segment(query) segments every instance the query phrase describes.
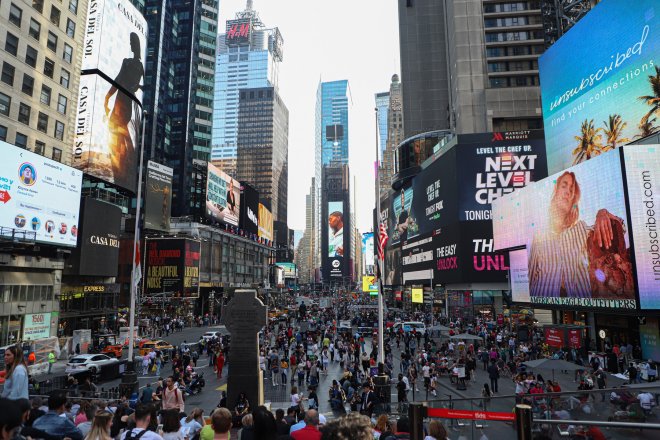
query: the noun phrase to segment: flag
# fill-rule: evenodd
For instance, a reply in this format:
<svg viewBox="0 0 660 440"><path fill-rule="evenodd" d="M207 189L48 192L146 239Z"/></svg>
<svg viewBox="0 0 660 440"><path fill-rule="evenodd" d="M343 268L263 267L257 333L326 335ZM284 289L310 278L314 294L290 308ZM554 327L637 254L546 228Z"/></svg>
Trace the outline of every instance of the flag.
<svg viewBox="0 0 660 440"><path fill-rule="evenodd" d="M384 261L385 248L389 238L387 232L385 224L381 223L379 227L378 244L378 254L380 261Z"/></svg>
<svg viewBox="0 0 660 440"><path fill-rule="evenodd" d="M136 232L138 238L135 242L134 258L135 268L133 278L133 284L136 289L140 282L142 277L142 274L140 260L141 262L140 251L139 228Z"/></svg>

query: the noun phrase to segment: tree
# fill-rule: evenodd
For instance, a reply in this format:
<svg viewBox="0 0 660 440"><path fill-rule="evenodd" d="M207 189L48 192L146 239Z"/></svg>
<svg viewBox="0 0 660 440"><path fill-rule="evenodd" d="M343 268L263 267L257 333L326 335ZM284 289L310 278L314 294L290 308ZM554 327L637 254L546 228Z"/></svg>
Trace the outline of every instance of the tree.
<svg viewBox="0 0 660 440"><path fill-rule="evenodd" d="M647 122L650 117L654 115L660 111L660 66L655 66L656 75L649 75L648 78L651 87L652 95L640 96L638 99L647 103L651 108L647 113L641 120L640 125Z"/></svg>
<svg viewBox="0 0 660 440"><path fill-rule="evenodd" d="M579 143L572 153L574 157L574 165L590 159L595 156L599 155L603 151L602 136L598 133L602 130L599 128L595 128L594 119L588 120L585 119L582 124L580 136L575 136L575 140Z"/></svg>
<svg viewBox="0 0 660 440"><path fill-rule="evenodd" d="M622 137L623 131L627 125L618 114L609 115L609 122L603 121L604 126L602 130L606 137L606 145L602 149L603 152L608 151L629 142L629 138Z"/></svg>

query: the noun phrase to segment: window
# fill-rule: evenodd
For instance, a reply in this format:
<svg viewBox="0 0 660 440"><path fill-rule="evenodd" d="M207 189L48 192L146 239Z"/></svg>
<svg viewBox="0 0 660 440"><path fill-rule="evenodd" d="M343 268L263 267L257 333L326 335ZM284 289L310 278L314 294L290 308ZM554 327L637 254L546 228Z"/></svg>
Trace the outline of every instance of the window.
<svg viewBox="0 0 660 440"><path fill-rule="evenodd" d="M29 34L33 39L39 40L40 38L40 30L41 26L39 22L38 22L33 19L30 20Z"/></svg>
<svg viewBox="0 0 660 440"><path fill-rule="evenodd" d="M51 95L51 90L48 86L42 85L41 93L40 98L41 103L45 104L46 105L50 105Z"/></svg>
<svg viewBox="0 0 660 440"><path fill-rule="evenodd" d="M18 121L24 124L29 125L29 124L31 109L29 106L21 102L19 108Z"/></svg>
<svg viewBox="0 0 660 440"><path fill-rule="evenodd" d="M75 22L72 20L67 18L67 25L66 32L69 37L74 38L75 36Z"/></svg>
<svg viewBox="0 0 660 440"><path fill-rule="evenodd" d="M3 82L11 86L13 86L15 71L15 67L6 62L4 62L2 68L1 78L2 82Z"/></svg>
<svg viewBox="0 0 660 440"><path fill-rule="evenodd" d="M34 151L36 154L43 155L45 151L45 143L44 143L40 141L35 141L35 147Z"/></svg>
<svg viewBox="0 0 660 440"><path fill-rule="evenodd" d="M61 16L60 10L53 6L51 7L50 16L50 21L54 24L58 26L59 26L60 22L60 14Z"/></svg>
<svg viewBox="0 0 660 440"><path fill-rule="evenodd" d="M11 3L10 7L9 20L11 23L19 27L20 29L21 24L22 14L22 10L13 3Z"/></svg>
<svg viewBox="0 0 660 440"><path fill-rule="evenodd" d="M43 12L43 0L32 0L32 4L34 9L41 13Z"/></svg>
<svg viewBox="0 0 660 440"><path fill-rule="evenodd" d="M58 103L57 108L58 112L63 113L61 114L66 114L68 101L66 97L60 94L58 97Z"/></svg>
<svg viewBox="0 0 660 440"><path fill-rule="evenodd" d="M49 116L44 113L40 112L38 113L37 130L38 130L42 132L47 133L48 125L48 117Z"/></svg>
<svg viewBox="0 0 660 440"><path fill-rule="evenodd" d="M18 37L17 37L9 32L7 32L7 35L5 45L5 50L9 53L15 56L17 55L18 43Z"/></svg>
<svg viewBox="0 0 660 440"><path fill-rule="evenodd" d="M55 121L55 126L54 137L59 140L63 140L64 132L64 123L63 123L59 121Z"/></svg>
<svg viewBox="0 0 660 440"><path fill-rule="evenodd" d="M5 94L0 92L0 114L2 114L9 117L9 113L11 104L11 97Z"/></svg>
<svg viewBox="0 0 660 440"><path fill-rule="evenodd" d="M47 46L51 51L55 52L57 51L57 47L58 37L53 33L49 31L48 33Z"/></svg>
<svg viewBox="0 0 660 440"><path fill-rule="evenodd" d="M48 58L45 58L44 62L44 66L43 73L48 76L48 77L53 78L54 72L54 68L55 66L54 61Z"/></svg>
<svg viewBox="0 0 660 440"><path fill-rule="evenodd" d="M27 74L24 74L23 79L22 88L22 92L32 97L34 85L34 78Z"/></svg>
<svg viewBox="0 0 660 440"><path fill-rule="evenodd" d="M78 2L78 0L69 0L69 9L73 14L77 14Z"/></svg>
<svg viewBox="0 0 660 440"><path fill-rule="evenodd" d="M27 148L27 144L28 138L27 136L19 132L17 132L15 138L15 145L21 148L25 149Z"/></svg>
<svg viewBox="0 0 660 440"><path fill-rule="evenodd" d="M61 162L62 154L62 150L58 148L53 148L52 150L52 154L51 158L56 161Z"/></svg>
<svg viewBox="0 0 660 440"><path fill-rule="evenodd" d="M34 68L36 67L38 54L37 50L32 47L28 45L27 47L26 54L25 63Z"/></svg>
<svg viewBox="0 0 660 440"><path fill-rule="evenodd" d="M0 141L7 141L7 136L8 128L5 126L0 125Z"/></svg>
<svg viewBox="0 0 660 440"><path fill-rule="evenodd" d="M69 45L65 43L64 46L63 56L62 57L65 62L69 63L73 62L72 61L73 48Z"/></svg>
<svg viewBox="0 0 660 440"><path fill-rule="evenodd" d="M70 73L66 70L65 69L61 69L60 83L63 87L68 88L69 86L70 77Z"/></svg>

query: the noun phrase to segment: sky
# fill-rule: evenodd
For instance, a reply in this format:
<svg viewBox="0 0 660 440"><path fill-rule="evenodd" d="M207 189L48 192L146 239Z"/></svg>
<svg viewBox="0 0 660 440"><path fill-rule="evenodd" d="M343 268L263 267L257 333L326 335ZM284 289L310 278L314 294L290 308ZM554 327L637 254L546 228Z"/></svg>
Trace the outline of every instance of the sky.
<svg viewBox="0 0 660 440"><path fill-rule="evenodd" d="M254 0L253 5L266 27L279 27L284 40L284 59L280 66L279 91L289 111L289 153L288 220L290 228L300 230L305 228L305 196L309 190L313 173L314 149L314 120L316 93L319 82L348 79L353 103L349 108L349 156L351 173L356 179L356 224L361 233L372 229L372 210L374 206L374 164L376 151L376 132L374 112L375 93L389 90L392 74L400 72L399 55L397 2L389 0ZM223 33L226 20L234 18L236 12L245 10L246 0L219 0L219 33ZM353 190L354 181L352 176L351 185Z"/></svg>

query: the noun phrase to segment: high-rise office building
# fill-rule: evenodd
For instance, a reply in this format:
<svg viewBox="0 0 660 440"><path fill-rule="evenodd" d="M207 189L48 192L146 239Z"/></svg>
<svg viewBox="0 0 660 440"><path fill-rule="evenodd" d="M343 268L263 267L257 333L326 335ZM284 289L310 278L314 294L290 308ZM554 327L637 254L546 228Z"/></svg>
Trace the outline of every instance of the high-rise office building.
<svg viewBox="0 0 660 440"><path fill-rule="evenodd" d="M212 116L218 10L218 0L132 0L137 7L142 9L147 20L149 35L147 60L145 71L144 108L148 112L146 128L145 149L149 152L148 157L174 169L173 183L172 216L196 214L203 204L197 190L197 183L211 152Z"/></svg>
<svg viewBox="0 0 660 440"><path fill-rule="evenodd" d="M278 28L267 28L261 21L258 14L252 7L252 1L248 0L245 10L237 13L235 19L227 21L225 33L219 36L215 80L211 161L230 175L236 176L238 153L238 124L239 90L247 88L259 88L272 87L277 91L279 63L283 60L283 40Z"/></svg>
<svg viewBox="0 0 660 440"><path fill-rule="evenodd" d="M300 283L312 283L316 282L316 270L314 252L315 227L316 223L315 211L316 201L315 201L317 190L314 177L309 191L305 198L305 229L297 249L297 254L296 263L298 266Z"/></svg>
<svg viewBox="0 0 660 440"><path fill-rule="evenodd" d="M430 0L399 0L400 39L405 137L436 129L450 129L460 134L465 133L533 129L542 127L537 60L544 50L544 35L539 1L450 0L445 2Z"/></svg>
<svg viewBox="0 0 660 440"><path fill-rule="evenodd" d="M238 153L236 178L242 182L247 182L257 190L263 203L270 209L275 220L287 225L288 151L288 133L289 113L275 87L241 89L239 93L238 116Z"/></svg>
<svg viewBox="0 0 660 440"><path fill-rule="evenodd" d="M63 1L41 0L30 1L22 0L4 1L0 5L0 140L67 164L71 164L74 133L82 57L82 50L88 0L67 0Z"/></svg>
<svg viewBox="0 0 660 440"><path fill-rule="evenodd" d="M378 139L379 155L378 160L382 162L384 150L385 151L388 133L387 132L388 111L390 98L389 96L389 92L380 92L375 94L375 107L377 115L378 133Z"/></svg>
<svg viewBox="0 0 660 440"><path fill-rule="evenodd" d="M395 166L394 161L396 148L404 139L403 114L402 106L401 85L398 75L393 74L388 95L387 128L387 136L381 162L380 161L379 175L380 193L382 198L391 188L392 178L394 174Z"/></svg>

